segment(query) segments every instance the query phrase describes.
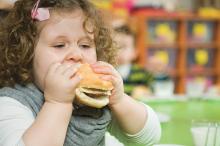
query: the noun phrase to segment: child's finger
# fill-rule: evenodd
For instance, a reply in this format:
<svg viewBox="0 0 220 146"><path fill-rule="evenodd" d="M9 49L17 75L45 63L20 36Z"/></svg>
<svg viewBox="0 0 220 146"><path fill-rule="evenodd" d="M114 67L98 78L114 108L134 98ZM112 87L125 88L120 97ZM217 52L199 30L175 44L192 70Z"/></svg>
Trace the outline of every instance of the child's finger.
<svg viewBox="0 0 220 146"><path fill-rule="evenodd" d="M112 75L116 77L119 77L120 76L118 72L114 69L112 69L108 67L99 67L92 69L95 70L93 71L99 74Z"/></svg>
<svg viewBox="0 0 220 146"><path fill-rule="evenodd" d="M112 82L113 84L117 83L117 78L115 76L111 75L104 75L100 77L101 79Z"/></svg>
<svg viewBox="0 0 220 146"><path fill-rule="evenodd" d="M56 72L57 68L62 65L60 64L62 63L57 62L52 64L51 64L49 68L48 73L52 73Z"/></svg>
<svg viewBox="0 0 220 146"><path fill-rule="evenodd" d="M83 77L78 74L77 74L72 78L70 79L72 84L72 86L73 84L75 88L76 87L82 79L82 78Z"/></svg>
<svg viewBox="0 0 220 146"><path fill-rule="evenodd" d="M80 64L74 64L76 65L72 65L63 72L63 75L68 76L66 77L71 77L75 75L78 70L80 66Z"/></svg>
<svg viewBox="0 0 220 146"><path fill-rule="evenodd" d="M61 64L61 65L57 67L56 72L62 74L63 74L67 69L68 68L72 65L70 64Z"/></svg>
<svg viewBox="0 0 220 146"><path fill-rule="evenodd" d="M118 73L115 68L111 65L107 63L99 61L100 62L98 62L95 64L91 65L93 69L96 73L108 74L112 74L118 76Z"/></svg>
<svg viewBox="0 0 220 146"><path fill-rule="evenodd" d="M113 73L112 69L111 69L107 67L100 67L98 68L94 68L93 71L99 74L111 74L109 75L113 74Z"/></svg>
<svg viewBox="0 0 220 146"><path fill-rule="evenodd" d="M108 63L102 61L98 61L95 63L90 65L95 68L98 67L102 67L100 66L104 67L102 66L110 67L108 68L114 69L114 67Z"/></svg>

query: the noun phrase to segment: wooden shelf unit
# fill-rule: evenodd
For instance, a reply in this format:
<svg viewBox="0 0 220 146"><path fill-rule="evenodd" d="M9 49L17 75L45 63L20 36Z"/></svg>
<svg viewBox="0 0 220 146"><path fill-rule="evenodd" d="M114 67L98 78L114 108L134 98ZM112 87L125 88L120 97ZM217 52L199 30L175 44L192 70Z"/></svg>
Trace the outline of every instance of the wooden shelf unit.
<svg viewBox="0 0 220 146"><path fill-rule="evenodd" d="M184 94L186 89L186 79L188 75L196 74L196 72L189 71L187 65L187 50L190 48L202 48L200 47L214 49L215 51L213 59L212 57L213 65L211 68L207 68L202 74L206 76L213 76L215 84L220 84L220 19L208 18L204 18L197 16L192 16L176 15L172 16L172 15L154 16L141 13L136 13L133 15L137 21L137 35L136 46L138 54L138 63L144 67L148 61L149 49L161 49L172 48L177 50L175 64L176 64L175 68L168 72L172 76L174 76L175 80L175 93ZM174 21L177 25L177 35L176 42L172 43L151 43L149 40L149 28L148 21ZM188 24L192 21L212 22L214 24L213 39L209 42L188 42Z"/></svg>

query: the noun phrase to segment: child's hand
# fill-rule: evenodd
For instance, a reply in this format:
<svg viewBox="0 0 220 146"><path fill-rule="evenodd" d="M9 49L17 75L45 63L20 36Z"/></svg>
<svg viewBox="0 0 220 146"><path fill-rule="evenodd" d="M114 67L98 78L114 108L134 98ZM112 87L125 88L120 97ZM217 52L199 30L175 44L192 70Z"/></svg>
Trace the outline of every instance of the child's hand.
<svg viewBox="0 0 220 146"><path fill-rule="evenodd" d="M81 78L76 72L78 71L79 66L78 64L72 65L74 64L64 64L56 63L51 65L45 78L45 85L44 92L45 100L51 102L68 103L72 103L75 97L75 89L79 82L80 82Z"/></svg>
<svg viewBox="0 0 220 146"><path fill-rule="evenodd" d="M109 99L110 101L109 106L113 105L119 102L123 98L124 94L123 80L122 79L120 75L115 69L113 66L105 62L99 61L94 64L91 65L95 73L104 74L100 77L105 80L111 81L114 87L112 94Z"/></svg>

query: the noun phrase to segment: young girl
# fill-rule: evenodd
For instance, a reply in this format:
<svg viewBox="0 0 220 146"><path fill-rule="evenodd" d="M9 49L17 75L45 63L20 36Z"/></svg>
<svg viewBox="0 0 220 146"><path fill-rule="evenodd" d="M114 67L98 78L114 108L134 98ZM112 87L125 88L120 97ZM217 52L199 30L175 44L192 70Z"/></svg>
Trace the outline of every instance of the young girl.
<svg viewBox="0 0 220 146"><path fill-rule="evenodd" d="M93 6L86 0L18 0L5 21L3 26L0 30L0 84L1 88L0 93L0 145L3 146L72 146L104 146L104 137L106 130L115 136L126 145L135 146L142 146L151 145L158 142L161 134L159 121L151 108L135 101L124 93L122 80L120 76L113 66L114 60L115 50L112 44L110 32ZM76 73L81 63L89 63L95 72L103 74L102 78L106 80L111 81L114 86L108 107L100 109L96 109L83 106L77 106L74 101L75 97L75 89L82 78Z"/></svg>

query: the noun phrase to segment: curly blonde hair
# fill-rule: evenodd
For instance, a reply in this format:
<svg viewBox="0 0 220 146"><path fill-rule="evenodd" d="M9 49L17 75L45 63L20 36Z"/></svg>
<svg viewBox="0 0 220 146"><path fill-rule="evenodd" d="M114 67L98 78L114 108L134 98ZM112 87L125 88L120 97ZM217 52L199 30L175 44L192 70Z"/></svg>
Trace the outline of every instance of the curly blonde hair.
<svg viewBox="0 0 220 146"><path fill-rule="evenodd" d="M31 17L31 11L36 1L37 0L19 0L15 3L14 7L8 15L0 27L0 87L7 86L13 86L17 83L18 84L25 85L28 83L33 82L32 64L34 54L33 54L36 41L39 35L39 31L37 28L37 21L34 21ZM94 33L97 56L98 60L105 61L115 66L115 61L116 49L112 40L111 35L111 29L107 26L103 20L101 15L95 8L88 0L41 0L39 7L48 7L54 11L59 10L70 10L81 9L86 17L86 19L84 22L84 28L87 32L86 27L87 22L92 23L94 27L93 31L88 33Z"/></svg>

